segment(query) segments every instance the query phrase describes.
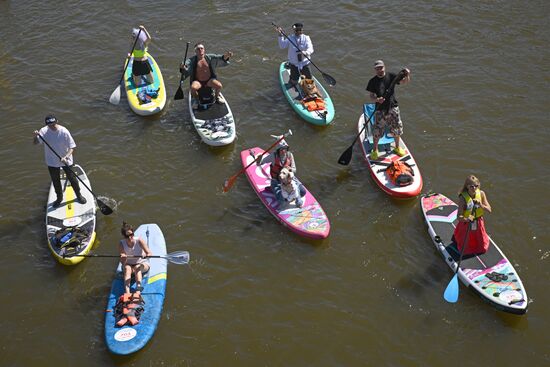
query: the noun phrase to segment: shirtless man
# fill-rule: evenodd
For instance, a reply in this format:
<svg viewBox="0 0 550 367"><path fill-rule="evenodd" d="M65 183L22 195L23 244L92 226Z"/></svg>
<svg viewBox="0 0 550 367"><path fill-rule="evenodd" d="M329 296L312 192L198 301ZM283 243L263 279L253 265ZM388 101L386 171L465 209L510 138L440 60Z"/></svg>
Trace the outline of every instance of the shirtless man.
<svg viewBox="0 0 550 367"><path fill-rule="evenodd" d="M193 98L192 105L194 109L198 108L198 93L199 89L205 86L213 88L215 91L216 101L222 105L226 102L220 94L222 88L222 84L217 78L216 71L217 67L223 67L229 65L229 60L233 55L232 51L227 51L224 55L212 54L206 54L203 42L198 42L194 47L196 55L193 56L181 63L180 68L182 74L182 81L190 76L190 84L191 94Z"/></svg>

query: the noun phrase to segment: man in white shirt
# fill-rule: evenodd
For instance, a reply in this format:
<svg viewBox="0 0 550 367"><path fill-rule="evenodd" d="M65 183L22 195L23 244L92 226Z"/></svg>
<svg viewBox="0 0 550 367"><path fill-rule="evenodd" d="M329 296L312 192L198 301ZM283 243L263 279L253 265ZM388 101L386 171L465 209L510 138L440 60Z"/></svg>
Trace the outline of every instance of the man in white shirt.
<svg viewBox="0 0 550 367"><path fill-rule="evenodd" d="M42 144L43 138L51 147L45 146L45 159L57 196L57 200L51 205L54 207L59 207L63 199L63 190L61 186L60 173L60 168L63 168L75 192L77 201L82 204L86 204L86 200L81 194L78 180L70 167L74 164L72 154L76 145L68 129L58 124L57 118L51 114L45 117L45 126L39 130L34 131L34 135L33 144ZM43 137L40 139L39 136Z"/></svg>
<svg viewBox="0 0 550 367"><path fill-rule="evenodd" d="M288 48L288 61L290 68L291 75L290 76L290 83L296 86L301 73L307 78L311 80L312 76L309 66L310 62L309 59L314 51L310 36L303 34L303 23L294 23L293 28L295 33L287 38L283 35L283 31L281 27L276 27L276 30L279 34L278 40L279 46L282 49ZM298 49L294 46L298 46Z"/></svg>

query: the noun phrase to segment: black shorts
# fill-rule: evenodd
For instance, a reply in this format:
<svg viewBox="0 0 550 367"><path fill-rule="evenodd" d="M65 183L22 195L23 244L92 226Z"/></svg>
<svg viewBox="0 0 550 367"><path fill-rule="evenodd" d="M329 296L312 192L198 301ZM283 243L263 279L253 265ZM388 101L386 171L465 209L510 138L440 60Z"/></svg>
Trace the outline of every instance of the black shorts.
<svg viewBox="0 0 550 367"><path fill-rule="evenodd" d="M147 75L152 71L148 60L143 61L135 60L133 61L132 70L132 74L136 76Z"/></svg>
<svg viewBox="0 0 550 367"><path fill-rule="evenodd" d="M297 66L294 65L289 63L290 69L290 79L293 80L297 82L300 76L300 73ZM301 74L303 74L306 78L311 79L312 75L308 64L301 69Z"/></svg>

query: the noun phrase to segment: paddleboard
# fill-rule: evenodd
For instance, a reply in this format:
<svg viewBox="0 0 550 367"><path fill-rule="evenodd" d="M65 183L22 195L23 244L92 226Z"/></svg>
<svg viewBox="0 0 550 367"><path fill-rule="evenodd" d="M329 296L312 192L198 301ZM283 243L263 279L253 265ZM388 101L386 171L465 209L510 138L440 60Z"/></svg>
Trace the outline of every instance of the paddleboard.
<svg viewBox="0 0 550 367"><path fill-rule="evenodd" d="M419 195L422 189L423 185L422 177L417 164L412 154L405 144L403 138L400 139L400 147L405 150L406 155L401 157L394 153L395 143L393 136L386 130L385 134L380 138L378 147L379 155L378 160L371 160L370 155L373 148L373 138L374 114L370 119L371 123L364 129L359 138L364 159L366 160L370 172L373 179L380 188L386 193L394 197L401 198L411 198ZM386 169L389 163L396 160L400 160L407 163L411 168L413 172L413 182L409 185L400 187L394 184L389 178ZM359 119L357 127L358 132L362 130L367 119L365 115L371 116L374 110L375 104L364 104L364 110Z"/></svg>
<svg viewBox="0 0 550 367"><path fill-rule="evenodd" d="M289 83L290 77L290 69L288 66L287 62L281 62L279 69L279 81L284 95L291 106L301 118L312 124L322 126L330 124L333 120L335 115L335 111L333 103L328 93L317 79L312 75L318 90L319 90L325 103L325 109L317 111L308 111L301 102L304 96L300 86L293 86Z"/></svg>
<svg viewBox="0 0 550 367"><path fill-rule="evenodd" d="M527 295L521 279L510 262L499 248L491 238L488 251L484 254L463 256L458 276L462 283L473 290L484 300L501 310L516 314L523 314L527 311L528 301ZM452 270L456 271L460 255L452 238L457 221L458 205L448 198L441 194L432 194L421 198L421 209L427 226L430 237L447 264Z"/></svg>
<svg viewBox="0 0 550 367"><path fill-rule="evenodd" d="M73 256L75 255L87 255L92 248L96 235L95 229L96 225L96 206L95 199L89 190L88 191L80 181L79 184L81 195L87 200L86 204L81 204L76 201L76 195L72 186L66 176L65 172L62 168L60 172L61 183L63 190L63 200L60 206L55 208L51 205L58 199L53 185L51 183L46 208L46 217L45 221L48 244L49 248L56 260L65 265L74 265L82 261L84 257ZM82 167L78 165L71 166L73 171L87 186L91 188L90 182Z"/></svg>
<svg viewBox="0 0 550 367"><path fill-rule="evenodd" d="M188 104L192 122L198 134L205 143L211 146L222 146L230 144L235 140L236 134L236 128L234 118L230 107L227 101L223 104L215 103L204 105L200 105L197 110L192 110L192 98L189 92ZM219 94L223 97L223 94Z"/></svg>
<svg viewBox="0 0 550 367"><path fill-rule="evenodd" d="M266 163L260 165L254 164L249 167L245 172L249 181L256 193L272 215L284 225L297 234L306 237L316 239L323 239L329 236L330 226L329 220L321 206L313 196L306 188L306 193L304 202L301 208L297 207L294 202L281 204L276 198L270 187L270 164ZM241 151L241 159L243 166L246 166L263 153L261 148L257 147Z"/></svg>
<svg viewBox="0 0 550 367"><path fill-rule="evenodd" d="M150 270L144 277L142 281L143 290L141 294L145 302L144 309L138 324L131 326L129 323L121 327L116 326L115 316L113 312L118 299L124 292L124 284L121 264L119 262L108 299L105 321L105 338L108 349L115 354L125 355L133 353L144 347L154 334L161 316L165 296L167 276L167 260L162 258L149 258ZM139 237L145 241L154 255L166 256L166 250L165 240L161 230L156 224L142 224L135 232L135 236ZM132 278L131 291L135 291L135 283Z"/></svg>
<svg viewBox="0 0 550 367"><path fill-rule="evenodd" d="M148 53L146 53L147 58L153 74L154 80L153 84L146 85L146 81L145 76L142 77L141 84L137 87L135 86L132 74L132 69L134 57L132 56L126 61L130 63L126 69L124 83L128 102L131 108L136 114L144 116L151 115L159 112L164 108L166 101L166 93L163 78L160 69L152 56ZM157 91L158 95L154 98L147 99L147 101L140 100L139 95L144 93L147 89Z"/></svg>

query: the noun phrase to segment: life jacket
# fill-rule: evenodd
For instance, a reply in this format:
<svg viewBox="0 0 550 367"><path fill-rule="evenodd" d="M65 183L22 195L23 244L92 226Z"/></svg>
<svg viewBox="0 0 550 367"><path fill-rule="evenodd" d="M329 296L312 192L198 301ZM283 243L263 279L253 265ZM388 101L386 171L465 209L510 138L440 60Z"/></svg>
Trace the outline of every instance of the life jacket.
<svg viewBox="0 0 550 367"><path fill-rule="evenodd" d="M475 197L472 199L468 193L469 192L462 192L461 195L465 200L466 204L466 208L464 211L463 216L466 218L470 216L474 205L473 200L474 198L477 202L481 203L481 193L479 189L476 189ZM479 218L483 216L484 212L482 207L477 207L474 214L475 218Z"/></svg>
<svg viewBox="0 0 550 367"><path fill-rule="evenodd" d="M414 179L414 172L409 164L400 160L392 161L386 169L388 176L392 183L400 187L409 185L413 183Z"/></svg>
<svg viewBox="0 0 550 367"><path fill-rule="evenodd" d="M303 105L308 111L312 111L325 110L326 108L325 103L323 99L316 96L314 97L307 97L305 98L301 101Z"/></svg>
<svg viewBox="0 0 550 367"><path fill-rule="evenodd" d="M132 325L136 325L139 321L140 317L144 310L143 306L145 302L141 296L141 294L136 295L135 293L125 293L120 296L114 309L114 314L117 326L124 326L128 321Z"/></svg>
<svg viewBox="0 0 550 367"><path fill-rule="evenodd" d="M284 164L281 161L278 152L275 155L275 157L274 161L271 165L270 174L272 179L276 179L277 180L279 179L279 175L282 169L282 168L286 167L288 168L292 167L293 156L292 156L290 152L287 152L287 158Z"/></svg>

